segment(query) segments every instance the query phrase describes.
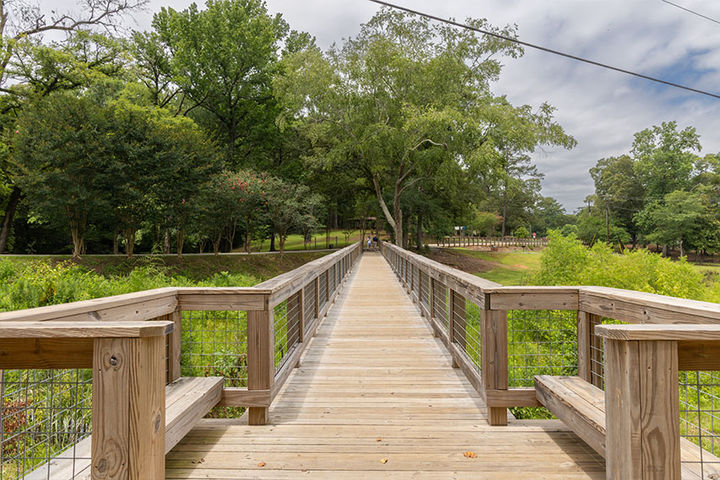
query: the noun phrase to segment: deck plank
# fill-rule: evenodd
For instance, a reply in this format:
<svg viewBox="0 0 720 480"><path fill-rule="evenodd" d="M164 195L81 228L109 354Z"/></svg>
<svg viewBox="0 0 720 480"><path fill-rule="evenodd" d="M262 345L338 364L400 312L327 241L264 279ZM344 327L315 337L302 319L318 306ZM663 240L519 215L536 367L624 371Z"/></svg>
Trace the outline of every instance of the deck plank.
<svg viewBox="0 0 720 480"><path fill-rule="evenodd" d="M453 369L451 357L420 316L383 258L376 254L364 254L297 367L269 409L270 426L246 426L238 419L208 419L199 423L166 457L167 479L290 479L301 478L324 479L429 479L480 478L589 479L605 479L605 461L558 421L536 422L511 421L507 427L488 427L484 403L459 369ZM465 458L465 451L474 451L478 458Z"/></svg>

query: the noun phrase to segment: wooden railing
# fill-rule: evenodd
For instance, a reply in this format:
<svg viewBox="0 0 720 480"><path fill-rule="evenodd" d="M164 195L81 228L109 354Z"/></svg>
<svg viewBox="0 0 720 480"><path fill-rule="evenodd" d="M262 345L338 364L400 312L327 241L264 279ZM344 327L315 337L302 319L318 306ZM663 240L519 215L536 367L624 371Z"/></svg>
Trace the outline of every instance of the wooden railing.
<svg viewBox="0 0 720 480"><path fill-rule="evenodd" d="M232 372L233 379L226 379L219 407L247 407L249 424L258 425L268 422L268 407L298 362L304 349L339 292L346 277L362 253L361 246L357 243L253 287L245 288L169 288L0 314L0 365L4 384L11 369L92 369L92 470L94 478L164 479L165 385L183 376L224 376L223 372ZM3 395L3 427L12 411ZM19 477L36 466L26 464L15 472ZM16 478L7 471L1 478ZM30 432L17 432L19 437Z"/></svg>
<svg viewBox="0 0 720 480"><path fill-rule="evenodd" d="M603 287L505 287L454 269L384 242L381 250L425 318L452 356L454 365L461 368L488 406L488 422L492 425L507 425L509 407L541 407L532 379L539 374L575 375L600 388L607 387L615 403L607 401L607 440L608 478L680 478L678 372L688 371L720 370L720 305L716 304ZM698 409L684 420L716 442L720 437L709 426L715 417L715 407L702 408L693 403L685 409ZM703 463L717 460L711 451L702 450L698 456L698 478L720 478L702 475ZM685 431L685 436L709 449L701 435ZM634 349L649 352L644 356L627 357L631 342ZM720 395L719 381L716 389L707 394L714 399ZM707 385L699 385L694 391L700 396Z"/></svg>
<svg viewBox="0 0 720 480"><path fill-rule="evenodd" d="M529 238L507 237L483 237L467 235L465 236L446 236L438 239L438 245L444 247L460 247L475 246L498 247L514 246L517 247L536 247L547 246L548 242L548 238Z"/></svg>

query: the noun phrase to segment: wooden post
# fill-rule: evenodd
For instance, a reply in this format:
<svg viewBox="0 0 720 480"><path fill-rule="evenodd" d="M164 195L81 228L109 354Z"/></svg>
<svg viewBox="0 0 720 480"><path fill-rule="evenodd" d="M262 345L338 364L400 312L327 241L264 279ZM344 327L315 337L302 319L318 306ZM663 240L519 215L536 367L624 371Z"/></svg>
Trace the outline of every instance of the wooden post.
<svg viewBox="0 0 720 480"><path fill-rule="evenodd" d="M467 342L466 335L466 301L465 297L454 291L451 291L451 312L452 312L451 316L453 319L451 325L454 325L454 332L452 333L455 344L456 343L465 351Z"/></svg>
<svg viewBox="0 0 720 480"><path fill-rule="evenodd" d="M298 342L305 342L305 307L304 292L304 288L301 288L297 295L298 309Z"/></svg>
<svg viewBox="0 0 720 480"><path fill-rule="evenodd" d="M677 341L630 341L612 340L604 338L606 387L605 391L607 436L606 441L607 462L606 473L608 479L681 480L679 416L678 363Z"/></svg>
<svg viewBox="0 0 720 480"><path fill-rule="evenodd" d="M290 296L287 300L286 328L287 336L287 345L288 351L296 343L300 341L302 336L301 331L302 313L300 296L302 295L302 288L295 294Z"/></svg>
<svg viewBox="0 0 720 480"><path fill-rule="evenodd" d="M319 275L314 279L315 285L315 300L314 317L315 319L319 319L320 309L319 305L320 303L320 279Z"/></svg>
<svg viewBox="0 0 720 480"><path fill-rule="evenodd" d="M247 337L248 373L248 390L272 390L275 371L274 364L273 325L273 310L269 309L247 312ZM268 407L249 407L248 412L248 425L265 425L268 421Z"/></svg>
<svg viewBox="0 0 720 480"><path fill-rule="evenodd" d="M486 309L483 314L482 331L482 375L486 390L508 390L508 360L507 337L507 311ZM507 425L507 409L503 407L488 407L488 424L496 426ZM490 305L488 300L485 305Z"/></svg>
<svg viewBox="0 0 720 480"><path fill-rule="evenodd" d="M436 282L434 278L430 276L429 295L430 295L429 302L429 319L435 319L435 304L436 300L435 289L436 291L435 282ZM433 327L433 336L437 338L437 332Z"/></svg>
<svg viewBox="0 0 720 480"><path fill-rule="evenodd" d="M330 294L329 275L329 270L324 271L325 278L325 282L326 286L325 293L325 301L328 302L330 298Z"/></svg>
<svg viewBox="0 0 720 480"><path fill-rule="evenodd" d="M593 333L593 326L591 322L591 314L581 311L577 311L577 338L578 376L589 382L592 382L592 351L591 344Z"/></svg>
<svg viewBox="0 0 720 480"><path fill-rule="evenodd" d="M99 338L94 340L93 361L92 448L92 479L164 480L165 475L165 338L161 336L135 338Z"/></svg>
<svg viewBox="0 0 720 480"><path fill-rule="evenodd" d="M182 333L182 312L179 307L176 311L171 314L171 319L174 323L174 328L172 333L168 337L168 378L166 379L166 383L170 383L178 379L181 375L181 347L182 343L181 339Z"/></svg>

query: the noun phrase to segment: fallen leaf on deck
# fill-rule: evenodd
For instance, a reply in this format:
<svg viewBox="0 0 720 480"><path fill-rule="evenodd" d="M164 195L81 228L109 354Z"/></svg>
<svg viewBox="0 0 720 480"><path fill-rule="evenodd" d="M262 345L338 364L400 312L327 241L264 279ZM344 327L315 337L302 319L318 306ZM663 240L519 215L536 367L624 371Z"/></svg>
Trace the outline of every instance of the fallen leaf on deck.
<svg viewBox="0 0 720 480"><path fill-rule="evenodd" d="M466 451L465 453L464 451L464 457L469 458L477 458L477 454L474 452L470 451Z"/></svg>
<svg viewBox="0 0 720 480"><path fill-rule="evenodd" d="M388 461L387 457L382 459L379 461L383 464L386 464Z"/></svg>
<svg viewBox="0 0 720 480"><path fill-rule="evenodd" d="M381 442L382 440L382 438L378 438L377 437L376 442Z"/></svg>
<svg viewBox="0 0 720 480"><path fill-rule="evenodd" d="M267 464L264 462L260 462L256 465L258 465L258 467L263 467Z"/></svg>

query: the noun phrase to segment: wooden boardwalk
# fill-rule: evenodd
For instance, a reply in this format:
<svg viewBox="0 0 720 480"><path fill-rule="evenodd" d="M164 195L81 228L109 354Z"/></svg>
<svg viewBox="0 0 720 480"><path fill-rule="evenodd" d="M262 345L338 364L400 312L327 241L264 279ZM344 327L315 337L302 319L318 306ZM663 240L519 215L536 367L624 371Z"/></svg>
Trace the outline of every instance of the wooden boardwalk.
<svg viewBox="0 0 720 480"><path fill-rule="evenodd" d="M302 361L271 406L269 426L248 426L239 420L204 420L166 456L166 479L293 479L298 478L349 479L495 479L518 478L547 479L605 479L604 461L558 421L528 422L513 420L508 427L488 427L482 400L460 371L452 368L450 357L428 328L385 261L379 254L365 254L304 354ZM477 458L466 458L464 452L473 452Z"/></svg>

